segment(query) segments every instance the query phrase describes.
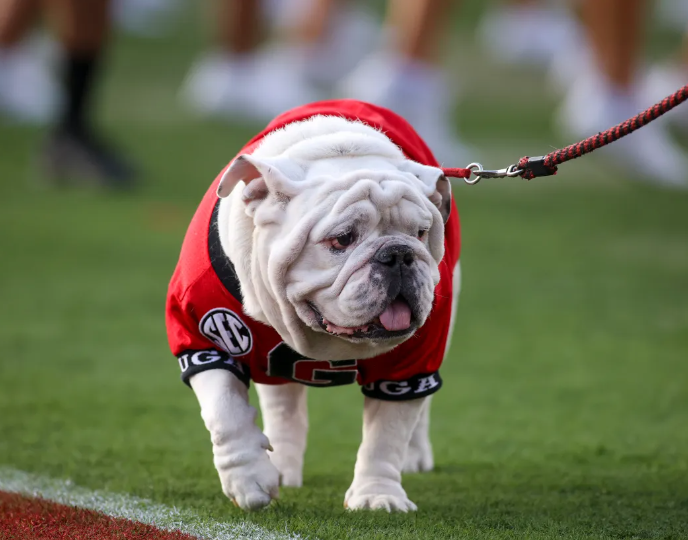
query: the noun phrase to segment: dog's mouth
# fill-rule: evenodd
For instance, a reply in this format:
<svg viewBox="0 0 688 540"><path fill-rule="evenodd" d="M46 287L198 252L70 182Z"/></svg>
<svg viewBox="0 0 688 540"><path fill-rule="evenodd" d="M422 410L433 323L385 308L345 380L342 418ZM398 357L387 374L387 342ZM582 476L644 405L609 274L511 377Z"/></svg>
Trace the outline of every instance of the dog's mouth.
<svg viewBox="0 0 688 540"><path fill-rule="evenodd" d="M350 327L339 326L325 318L311 301L307 303L314 314L319 326L328 334L343 338L356 340L365 339L387 339L405 336L414 332L417 327L417 320L410 305L400 294L377 316L369 322L360 326Z"/></svg>

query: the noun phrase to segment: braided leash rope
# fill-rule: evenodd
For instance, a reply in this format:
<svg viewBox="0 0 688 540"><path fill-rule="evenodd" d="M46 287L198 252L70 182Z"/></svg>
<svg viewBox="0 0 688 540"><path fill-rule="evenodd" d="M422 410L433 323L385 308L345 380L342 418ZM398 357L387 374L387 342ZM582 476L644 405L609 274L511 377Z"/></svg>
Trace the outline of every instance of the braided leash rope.
<svg viewBox="0 0 688 540"><path fill-rule="evenodd" d="M583 156L614 142L630 134L670 111L682 103L688 100L688 85L686 85L656 104L633 117L605 131L601 132L575 144L554 151L544 156L534 157L523 157L517 163L500 170L484 170L481 164L473 163L466 168L442 168L445 176L465 179L467 184L476 184L483 178L515 177L519 176L528 180L538 177L554 175L558 170L558 165ZM470 180L472 173L476 176L475 180Z"/></svg>

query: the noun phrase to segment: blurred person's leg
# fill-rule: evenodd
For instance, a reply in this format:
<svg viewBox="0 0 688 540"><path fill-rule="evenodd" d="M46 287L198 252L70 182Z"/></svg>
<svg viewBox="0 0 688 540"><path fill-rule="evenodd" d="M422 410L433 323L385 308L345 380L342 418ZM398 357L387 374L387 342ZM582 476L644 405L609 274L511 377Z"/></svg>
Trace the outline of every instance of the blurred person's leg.
<svg viewBox="0 0 688 540"><path fill-rule="evenodd" d="M0 0L0 113L16 121L35 123L43 123L49 121L54 115L57 109L59 100L58 89L49 72L48 63L39 44L27 39L38 19L41 9L40 0Z"/></svg>
<svg viewBox="0 0 688 540"><path fill-rule="evenodd" d="M578 22L572 14L565 2L548 0L507 0L497 4L486 12L479 24L478 33L482 46L488 50L494 58L509 64L516 63L545 68L557 60L560 55L581 45L582 37Z"/></svg>
<svg viewBox="0 0 688 540"><path fill-rule="evenodd" d="M94 125L94 99L102 63L109 37L110 23L110 0L49 0L47 5L54 20L57 33L64 50L64 56L60 71L64 93L64 102L62 111L52 134L49 138L43 152L43 158L47 174L61 180L88 179L110 187L121 188L130 187L135 174L130 164L113 149L102 140Z"/></svg>
<svg viewBox="0 0 688 540"><path fill-rule="evenodd" d="M9 48L19 43L28 33L36 22L40 11L40 0L0 0L0 48L4 49Z"/></svg>
<svg viewBox="0 0 688 540"><path fill-rule="evenodd" d="M52 15L55 21L57 34L65 52L64 62L62 66L63 83L66 91L66 103L58 125L62 131L81 133L91 130L92 102L102 60L106 46L110 27L109 16L109 0L51 0Z"/></svg>
<svg viewBox="0 0 688 540"><path fill-rule="evenodd" d="M645 0L584 0L582 10L592 56L592 60L586 68L579 71L566 96L558 118L559 124L569 137L582 138L613 126L636 114L653 103L643 101L640 90L639 61L643 43L647 4ZM639 176L667 186L688 186L688 179L685 172L688 168L688 159L669 135L663 122L657 120L633 134L607 147L600 152L614 159L619 167L632 176Z"/></svg>
<svg viewBox="0 0 688 540"><path fill-rule="evenodd" d="M404 0L392 0L388 3L387 24L391 29L390 43L387 47L370 55L341 83L340 90L341 96L360 99L388 107L406 118L426 141L439 160L445 164L466 163L476 157L461 144L454 133L452 124L454 96L450 88L445 71L440 64L442 46L446 37L450 13L456 2L449 0L419 0L412 2Z"/></svg>
<svg viewBox="0 0 688 540"><path fill-rule="evenodd" d="M376 17L370 12L366 3L354 0L292 0L283 4L292 8L282 16L277 30L283 37L283 47L291 50L293 55L302 58L302 76L316 86L330 90L342 77L351 72L362 59L383 42L380 24Z"/></svg>
<svg viewBox="0 0 688 540"><path fill-rule="evenodd" d="M449 9L453 2L449 0L420 0L416 2L408 2L404 0L390 0L388 10L388 24L399 31L394 38L398 52L407 58L431 65L438 63L440 52L440 46L446 33L446 26Z"/></svg>
<svg viewBox="0 0 688 540"><path fill-rule="evenodd" d="M261 42L263 27L261 23L261 9L260 2L255 0L230 0L218 2L217 7L218 34L217 41L218 45L228 53L236 55L249 54L258 48Z"/></svg>
<svg viewBox="0 0 688 540"><path fill-rule="evenodd" d="M304 4L308 4L309 9L305 10L300 19L293 24L293 29L295 32L295 39L304 43L311 44L316 44L324 41L338 4L343 3L339 0L307 0Z"/></svg>
<svg viewBox="0 0 688 540"><path fill-rule="evenodd" d="M265 121L288 109L318 99L316 95L303 80L303 57L287 47L262 48L264 32L260 0L218 0L215 20L217 25L216 50L202 57L192 68L182 88L182 96L195 111L203 115Z"/></svg>
<svg viewBox="0 0 688 540"><path fill-rule="evenodd" d="M260 19L259 0L213 0L212 12L206 16L207 23L213 26L213 43L211 52L204 54L193 66L182 87L182 96L196 112L213 117L218 114L235 115L242 86L249 77L255 63L254 52L261 41L262 26Z"/></svg>
<svg viewBox="0 0 688 540"><path fill-rule="evenodd" d="M630 92L635 81L644 34L644 20L646 16L647 4L646 0L585 0L582 4L582 13L589 41L595 53L596 61L609 83L620 91L626 93Z"/></svg>

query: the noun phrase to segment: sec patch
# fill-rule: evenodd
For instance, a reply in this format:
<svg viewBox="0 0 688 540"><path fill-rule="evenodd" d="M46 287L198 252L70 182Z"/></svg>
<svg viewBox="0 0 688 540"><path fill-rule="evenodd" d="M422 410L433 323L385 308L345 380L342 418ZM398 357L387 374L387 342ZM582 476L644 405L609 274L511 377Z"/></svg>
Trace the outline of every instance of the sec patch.
<svg viewBox="0 0 688 540"><path fill-rule="evenodd" d="M215 308L206 313L201 320L199 324L199 329L202 334L219 348L226 351L233 356L239 356L247 354L251 351L253 344L253 338L250 329L235 312L225 308Z"/></svg>

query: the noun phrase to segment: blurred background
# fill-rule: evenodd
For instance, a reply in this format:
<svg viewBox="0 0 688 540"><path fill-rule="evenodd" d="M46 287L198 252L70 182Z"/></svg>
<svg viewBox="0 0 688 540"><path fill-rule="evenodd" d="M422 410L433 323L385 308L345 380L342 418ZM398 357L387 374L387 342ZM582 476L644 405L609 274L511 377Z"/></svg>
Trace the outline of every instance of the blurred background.
<svg viewBox="0 0 688 540"><path fill-rule="evenodd" d="M688 83L688 3L684 0L492 0L338 0L0 0L0 351L0 462L173 502L180 492L209 503L218 493L207 442L194 398L178 379L178 367L167 346L164 327L164 297L188 222L211 181L247 141L280 111L305 102L334 96L365 99L397 110L415 126L445 167L463 167L476 160L493 169L570 144L626 119ZM570 485L604 477L604 492L635 507L629 523L654 528L657 507L673 516L667 532L685 517L686 485L688 441L688 103L623 141L561 167L559 175L527 182L521 179L485 180L477 186L453 185L462 224L463 287L452 353L442 369L446 389L434 401L433 433L440 471L457 473L410 481L411 489L463 493L459 478L486 499L462 501L465 514L477 516L484 501L506 500L507 513L559 504L560 515L531 514L524 528L552 519L627 534L624 523L609 524L597 498L583 511L566 497ZM307 475L328 475L297 496L337 501L349 475L360 431L359 411L342 410L342 402L360 403L357 388L311 391L312 439ZM541 488L539 501L524 498L511 483ZM509 479L472 463L500 463ZM317 459L323 452L341 457L336 466Z"/></svg>
<svg viewBox="0 0 688 540"><path fill-rule="evenodd" d="M163 110L166 122L213 122L209 135L223 123L228 133L244 127L259 127L283 111L304 103L334 97L353 97L388 107L410 120L445 166L461 166L477 159L494 159L498 149L518 144L526 137L549 137L549 146L529 145L529 154L546 153L550 146L583 138L621 122L682 86L688 79L688 6L682 0L506 0L499 2L436 0L362 2L354 0L217 0L199 3L180 0L1 0L0 5L0 116L4 121L3 137L28 133L26 126L46 127L47 133L31 154L36 180L53 187L83 183L122 190L153 183L147 169L150 152L123 141L114 147L109 138L128 118L127 138L141 129L163 124L154 120ZM688 188L688 152L671 131L688 131L688 113L682 109L601 152L605 163L621 174L665 187Z"/></svg>

